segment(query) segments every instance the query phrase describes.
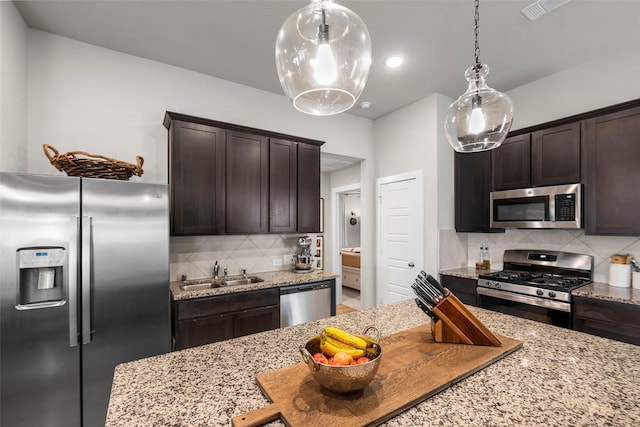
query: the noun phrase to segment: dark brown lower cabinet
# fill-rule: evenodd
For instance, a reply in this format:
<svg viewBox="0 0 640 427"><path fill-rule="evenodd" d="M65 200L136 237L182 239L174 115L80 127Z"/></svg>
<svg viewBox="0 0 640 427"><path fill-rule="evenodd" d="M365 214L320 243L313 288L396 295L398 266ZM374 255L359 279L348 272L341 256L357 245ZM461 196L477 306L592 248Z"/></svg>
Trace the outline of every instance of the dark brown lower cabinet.
<svg viewBox="0 0 640 427"><path fill-rule="evenodd" d="M579 331L599 336L629 343L640 345L640 324L637 319L640 319L640 306L636 305L603 300L593 298L574 296L572 305L573 315L573 329Z"/></svg>
<svg viewBox="0 0 640 427"><path fill-rule="evenodd" d="M260 290L178 301L173 301L173 322L174 350L179 350L269 330L279 328L280 324L279 287L264 290Z"/></svg>
<svg viewBox="0 0 640 427"><path fill-rule="evenodd" d="M280 312L279 305L270 305L268 306L244 310L240 312L234 313L233 326L233 336L237 337L265 331L278 328L280 325Z"/></svg>
<svg viewBox="0 0 640 427"><path fill-rule="evenodd" d="M476 294L477 280L473 279L446 275L440 275L440 283L451 291L459 300L465 304L473 306L477 306Z"/></svg>

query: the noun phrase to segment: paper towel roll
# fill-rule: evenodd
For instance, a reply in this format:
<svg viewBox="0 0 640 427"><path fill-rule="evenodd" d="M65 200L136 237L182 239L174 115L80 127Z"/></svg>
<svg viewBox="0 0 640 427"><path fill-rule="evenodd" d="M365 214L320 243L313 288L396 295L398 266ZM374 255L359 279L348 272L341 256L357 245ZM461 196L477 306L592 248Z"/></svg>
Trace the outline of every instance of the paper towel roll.
<svg viewBox="0 0 640 427"><path fill-rule="evenodd" d="M640 289L640 272L634 272L636 271L632 272L632 287L636 289Z"/></svg>
<svg viewBox="0 0 640 427"><path fill-rule="evenodd" d="M610 264L609 273L609 283L611 286L622 287L630 287L631 281L631 268L630 264Z"/></svg>

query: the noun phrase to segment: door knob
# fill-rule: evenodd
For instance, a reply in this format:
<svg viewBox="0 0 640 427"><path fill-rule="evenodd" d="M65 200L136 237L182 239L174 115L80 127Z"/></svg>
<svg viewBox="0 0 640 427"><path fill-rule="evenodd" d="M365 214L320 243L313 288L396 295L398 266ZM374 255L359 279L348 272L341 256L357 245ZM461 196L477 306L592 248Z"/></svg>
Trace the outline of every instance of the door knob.
<svg viewBox="0 0 640 427"><path fill-rule="evenodd" d="M414 262L409 262L408 265L410 267L414 267L415 266Z"/></svg>

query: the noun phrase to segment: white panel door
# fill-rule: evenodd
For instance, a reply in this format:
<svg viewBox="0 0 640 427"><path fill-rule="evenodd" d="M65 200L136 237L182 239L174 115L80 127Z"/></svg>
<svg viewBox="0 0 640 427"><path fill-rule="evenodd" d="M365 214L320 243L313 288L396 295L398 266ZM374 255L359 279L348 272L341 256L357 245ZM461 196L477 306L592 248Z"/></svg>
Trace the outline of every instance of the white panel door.
<svg viewBox="0 0 640 427"><path fill-rule="evenodd" d="M414 297L410 286L422 260L422 249L421 198L418 194L416 179L408 179L384 184L379 186L380 238L380 267L381 287L380 304L386 304Z"/></svg>

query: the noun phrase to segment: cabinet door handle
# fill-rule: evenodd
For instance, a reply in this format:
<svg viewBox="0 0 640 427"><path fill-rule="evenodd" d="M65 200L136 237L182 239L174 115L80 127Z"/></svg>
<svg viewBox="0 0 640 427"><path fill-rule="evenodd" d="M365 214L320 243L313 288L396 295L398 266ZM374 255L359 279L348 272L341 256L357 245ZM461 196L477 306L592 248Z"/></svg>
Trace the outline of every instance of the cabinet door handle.
<svg viewBox="0 0 640 427"><path fill-rule="evenodd" d="M415 266L414 262L410 262L409 261L408 266L412 268L413 267Z"/></svg>

